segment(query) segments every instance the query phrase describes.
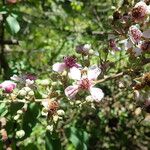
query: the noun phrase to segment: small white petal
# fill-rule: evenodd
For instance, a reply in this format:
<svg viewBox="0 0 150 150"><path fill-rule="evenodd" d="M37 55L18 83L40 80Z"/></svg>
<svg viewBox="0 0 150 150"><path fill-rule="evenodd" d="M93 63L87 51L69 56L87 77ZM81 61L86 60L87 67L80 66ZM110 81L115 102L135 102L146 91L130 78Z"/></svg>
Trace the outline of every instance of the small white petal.
<svg viewBox="0 0 150 150"><path fill-rule="evenodd" d="M143 32L143 37L146 38L150 38L150 29L147 30Z"/></svg>
<svg viewBox="0 0 150 150"><path fill-rule="evenodd" d="M20 77L16 75L12 75L14 76L10 77L10 79L16 81L20 81Z"/></svg>
<svg viewBox="0 0 150 150"><path fill-rule="evenodd" d="M78 92L79 90L78 85L74 85L72 86L68 86L65 90L65 94L69 99L73 99Z"/></svg>
<svg viewBox="0 0 150 150"><path fill-rule="evenodd" d="M133 42L132 44L131 40L126 40L124 44L125 44L125 50L127 50L133 47Z"/></svg>
<svg viewBox="0 0 150 150"><path fill-rule="evenodd" d="M70 79L79 80L81 79L81 72L78 68L74 67L70 69L69 76Z"/></svg>
<svg viewBox="0 0 150 150"><path fill-rule="evenodd" d="M91 89L90 87L90 92L92 96L93 99L98 102L101 101L104 96L104 94L102 90L101 89L92 87Z"/></svg>
<svg viewBox="0 0 150 150"><path fill-rule="evenodd" d="M53 70L60 73L64 71L66 68L65 63L55 63L52 68Z"/></svg>
<svg viewBox="0 0 150 150"><path fill-rule="evenodd" d="M2 82L0 85L2 88L5 88L11 85L15 88L16 87L16 83L13 82L9 80L5 80L7 81Z"/></svg>
<svg viewBox="0 0 150 150"><path fill-rule="evenodd" d="M134 49L133 47L133 51L136 57L140 55L141 55L142 51L139 47L135 47Z"/></svg>
<svg viewBox="0 0 150 150"><path fill-rule="evenodd" d="M47 99L48 100L44 100L43 99L42 104L47 111L48 109L48 104L49 100Z"/></svg>
<svg viewBox="0 0 150 150"><path fill-rule="evenodd" d="M101 73L101 69L96 66L93 66L89 68L87 73L89 81L90 80L96 80L100 73Z"/></svg>

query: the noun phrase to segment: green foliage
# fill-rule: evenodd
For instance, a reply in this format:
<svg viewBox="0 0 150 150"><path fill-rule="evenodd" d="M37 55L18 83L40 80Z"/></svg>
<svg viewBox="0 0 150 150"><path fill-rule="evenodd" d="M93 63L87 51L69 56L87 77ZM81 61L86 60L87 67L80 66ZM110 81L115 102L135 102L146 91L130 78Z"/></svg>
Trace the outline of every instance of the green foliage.
<svg viewBox="0 0 150 150"><path fill-rule="evenodd" d="M108 33L113 32L112 28L114 24L112 22L113 12L117 10L121 12L128 12L129 6L133 6L133 1L123 0L120 1L116 0L50 0L32 0L24 1L22 0L15 4L5 4L4 7L0 1L0 13L4 18L5 24L4 34L5 40L18 41L18 44L5 44L5 56L11 71L16 74L34 73L41 82L39 87L34 87L35 92L34 96L38 99L42 99L46 95L50 96L48 93L52 90L61 95L59 99L61 107L65 111L65 115L59 118L59 122L52 123L53 117L47 118L42 114L43 110L41 103L35 101L31 98L25 103L21 102L17 103L13 102L6 103L8 96L5 92L0 98L0 116L6 118L7 122L5 128L8 135L8 139L5 143L0 140L0 150L10 144L14 150L20 149L21 150L99 150L103 149L114 150L118 149L125 150L136 149L146 150L150 149L150 134L150 120L140 123L144 115L150 117L145 112L137 114L135 110L142 104L135 105L133 90L131 87L134 83L130 76L126 75L120 79L110 80L96 85L101 88L105 94L105 99L100 103L94 103L93 105L89 102L87 103L75 101L71 102L64 96L64 89L67 85L57 81L64 78L52 72L52 65L57 62L62 62L64 56L76 55L78 61L82 64L89 64L88 60L80 55L75 53L75 47L80 44L90 43L94 52L100 56L89 56L91 63L100 65L105 67L109 66L100 78L104 78L129 69L137 69L133 76L139 77L150 69L149 64L145 66L141 65L144 58L149 58L149 53L136 59L128 55L125 50L119 51L112 55L108 46ZM23 137L17 137L16 132L22 130L26 133ZM42 85L43 79L48 79L48 85ZM1 80L4 73L4 68L2 68L0 76ZM47 127L53 125L53 132ZM150 89L145 88L144 95ZM116 28L121 28L121 25L118 23ZM56 86L50 88L55 81ZM0 24L2 23L0 15ZM123 83L123 87L119 86ZM3 91L0 91L1 96ZM0 28L0 33L2 32Z"/></svg>

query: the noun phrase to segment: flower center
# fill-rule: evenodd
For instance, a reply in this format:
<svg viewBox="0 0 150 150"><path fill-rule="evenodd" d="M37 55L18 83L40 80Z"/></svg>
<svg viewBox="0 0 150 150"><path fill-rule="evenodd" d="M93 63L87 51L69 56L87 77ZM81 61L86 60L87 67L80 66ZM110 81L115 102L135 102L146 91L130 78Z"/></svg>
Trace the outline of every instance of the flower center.
<svg viewBox="0 0 150 150"><path fill-rule="evenodd" d="M77 67L76 60L74 57L66 57L64 58L64 62L66 66L66 67L70 68L75 67Z"/></svg>
<svg viewBox="0 0 150 150"><path fill-rule="evenodd" d="M140 6L138 7L133 9L132 11L132 15L134 19L142 19L146 14L146 8L144 6Z"/></svg>
<svg viewBox="0 0 150 150"><path fill-rule="evenodd" d="M89 79L85 78L86 79L82 79L79 84L79 87L84 90L88 90L89 89L91 85L91 81Z"/></svg>
<svg viewBox="0 0 150 150"><path fill-rule="evenodd" d="M131 35L136 43L138 43L141 38L142 34L142 33L139 29L132 27L131 30Z"/></svg>

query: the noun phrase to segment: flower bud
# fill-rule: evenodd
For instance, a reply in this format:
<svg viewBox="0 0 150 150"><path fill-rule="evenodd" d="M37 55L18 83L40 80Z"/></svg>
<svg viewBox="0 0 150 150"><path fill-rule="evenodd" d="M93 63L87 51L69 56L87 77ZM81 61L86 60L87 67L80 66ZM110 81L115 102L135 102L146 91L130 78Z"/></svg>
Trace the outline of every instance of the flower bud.
<svg viewBox="0 0 150 150"><path fill-rule="evenodd" d="M14 115L14 120L18 120L20 116L18 113L15 117Z"/></svg>
<svg viewBox="0 0 150 150"><path fill-rule="evenodd" d="M22 96L23 97L27 95L27 92L23 89L22 88L19 92L19 96Z"/></svg>
<svg viewBox="0 0 150 150"><path fill-rule="evenodd" d="M90 49L89 52L90 55L94 55L95 53L93 49Z"/></svg>
<svg viewBox="0 0 150 150"><path fill-rule="evenodd" d="M59 117L58 115L54 115L53 118L54 123L56 123L58 121Z"/></svg>
<svg viewBox="0 0 150 150"><path fill-rule="evenodd" d="M92 97L93 96L87 96L86 99L87 102L93 102L94 101Z"/></svg>
<svg viewBox="0 0 150 150"><path fill-rule="evenodd" d="M51 82L47 79L43 79L45 80L42 80L41 79L40 84L44 86L48 86L50 83Z"/></svg>
<svg viewBox="0 0 150 150"><path fill-rule="evenodd" d="M81 103L81 102L82 101L78 100L75 102L77 105Z"/></svg>
<svg viewBox="0 0 150 150"><path fill-rule="evenodd" d="M57 82L52 82L51 85L53 87L57 86Z"/></svg>
<svg viewBox="0 0 150 150"><path fill-rule="evenodd" d="M64 110L60 110L62 109L58 110L57 109L57 114L60 116L64 116L65 114Z"/></svg>
<svg viewBox="0 0 150 150"><path fill-rule="evenodd" d="M34 96L34 91L32 90L30 91L29 91L28 95L30 96Z"/></svg>
<svg viewBox="0 0 150 150"><path fill-rule="evenodd" d="M1 119L0 117L0 128L5 126L6 124L6 118L2 117Z"/></svg>
<svg viewBox="0 0 150 150"><path fill-rule="evenodd" d="M134 113L135 113L136 116L139 116L140 115L142 111L140 107L139 107L137 108L136 108Z"/></svg>
<svg viewBox="0 0 150 150"><path fill-rule="evenodd" d="M23 111L22 110L18 110L17 113L18 115L23 113Z"/></svg>
<svg viewBox="0 0 150 150"><path fill-rule="evenodd" d="M31 88L27 87L24 87L24 90L27 92L31 91Z"/></svg>
<svg viewBox="0 0 150 150"><path fill-rule="evenodd" d="M2 138L1 136L2 141L6 141L8 138L8 137L7 133L5 129L2 129L0 130L1 134Z"/></svg>
<svg viewBox="0 0 150 150"><path fill-rule="evenodd" d="M47 130L51 132L53 132L53 128L54 130L53 125L49 125L46 127L46 131Z"/></svg>
<svg viewBox="0 0 150 150"><path fill-rule="evenodd" d="M19 138L22 138L25 134L24 130L20 130L16 132L16 136Z"/></svg>

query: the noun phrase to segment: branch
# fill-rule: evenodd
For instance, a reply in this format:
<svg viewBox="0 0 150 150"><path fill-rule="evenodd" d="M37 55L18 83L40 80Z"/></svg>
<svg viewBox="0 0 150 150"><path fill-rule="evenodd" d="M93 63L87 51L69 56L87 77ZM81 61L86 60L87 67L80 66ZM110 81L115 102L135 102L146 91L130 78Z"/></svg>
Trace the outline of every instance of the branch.
<svg viewBox="0 0 150 150"><path fill-rule="evenodd" d="M47 99L36 99L31 101L23 99L16 99L14 100L0 100L0 103L19 103L17 102L22 103L27 103L36 102L40 103L45 100Z"/></svg>
<svg viewBox="0 0 150 150"><path fill-rule="evenodd" d="M18 45L20 43L16 40L6 40L4 41L0 39L0 45L6 45L4 44L11 45Z"/></svg>
<svg viewBox="0 0 150 150"><path fill-rule="evenodd" d="M140 67L134 68L136 69L127 69L126 71L111 75L112 76L108 76L102 79L96 81L95 84L104 82L110 80L122 77L125 75L128 75L135 72L141 68L141 66L145 65L150 63L150 58L146 58L148 59L143 59Z"/></svg>

